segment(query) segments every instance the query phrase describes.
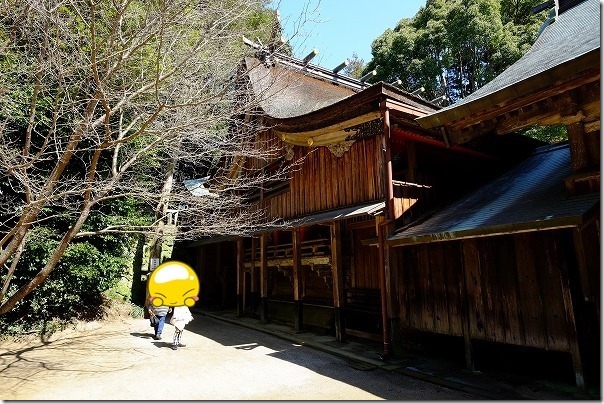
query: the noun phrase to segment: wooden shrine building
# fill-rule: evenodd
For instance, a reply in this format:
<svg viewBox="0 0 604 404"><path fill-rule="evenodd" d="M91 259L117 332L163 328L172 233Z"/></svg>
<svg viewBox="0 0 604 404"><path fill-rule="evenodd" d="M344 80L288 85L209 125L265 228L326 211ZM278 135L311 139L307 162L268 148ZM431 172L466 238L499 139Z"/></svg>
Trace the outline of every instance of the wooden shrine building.
<svg viewBox="0 0 604 404"><path fill-rule="evenodd" d="M435 271L441 271L441 264L434 254L447 256L448 273L451 265L461 277L464 296L451 295L467 306L463 321L444 332L463 334L470 368L473 341L482 340L570 353L577 385L584 389L586 385L599 387L600 377L600 58L600 3L596 0L556 0L556 17L544 29L528 52L499 76L463 100L417 120L423 128L437 130L450 147L490 137L504 137L517 130L533 125L565 125L568 136L567 144L542 149L500 178L432 216L423 223L399 231L389 239L400 262L408 262L408 255L421 257L423 251L430 256L430 264L418 269L420 279ZM458 308L436 298L433 302L435 311L444 317ZM413 322L404 303L400 312L403 325ZM443 285L433 285L449 292L453 289L446 281ZM430 300L438 294L424 289ZM402 280L403 290L413 287Z"/></svg>
<svg viewBox="0 0 604 404"><path fill-rule="evenodd" d="M236 308L239 315L257 316L262 322L277 321L290 324L297 330L312 329L335 335L342 342L349 336L382 340L386 358L404 350L407 337L414 333L458 339L468 367L476 368L475 343L481 341L569 353L579 388L599 378L599 92L599 1L588 0L567 8L559 7L559 15L541 34L533 47L523 58L477 92L445 109L382 81L371 85L302 60L257 48L245 61L250 87L256 95L262 94L261 111L250 113L249 119L262 119L266 129L255 136L259 144L278 144L284 153L270 162L247 160L244 166L270 170L292 164L288 180L269 183L249 199L286 225L260 229L250 237L217 237L199 240L180 249L177 258L190 263L200 274L200 307ZM551 146L513 133L526 125L559 123L567 125L570 142Z"/></svg>

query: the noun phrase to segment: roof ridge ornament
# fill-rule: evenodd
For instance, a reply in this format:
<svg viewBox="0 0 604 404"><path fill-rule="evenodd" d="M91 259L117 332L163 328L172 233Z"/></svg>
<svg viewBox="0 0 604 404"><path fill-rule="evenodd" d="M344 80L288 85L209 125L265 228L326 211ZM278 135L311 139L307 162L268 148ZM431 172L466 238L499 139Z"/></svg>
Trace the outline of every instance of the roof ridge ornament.
<svg viewBox="0 0 604 404"><path fill-rule="evenodd" d="M338 72L345 68L349 64L349 60L347 59L345 59L342 63L332 70L334 72L332 73L338 74Z"/></svg>
<svg viewBox="0 0 604 404"><path fill-rule="evenodd" d="M313 49L308 55L303 58L303 60L302 60L305 65L308 65L310 62L319 52L317 49Z"/></svg>
<svg viewBox="0 0 604 404"><path fill-rule="evenodd" d="M269 48L269 47L262 44L259 38L257 38L260 44L253 41L249 39L242 35L242 40L246 45L251 47L256 50L255 57L263 63L267 68L272 66L276 63L273 61L272 56L273 52Z"/></svg>
<svg viewBox="0 0 604 404"><path fill-rule="evenodd" d="M377 72L375 69L362 76L359 80L363 83L364 83L370 78L371 78L377 74Z"/></svg>

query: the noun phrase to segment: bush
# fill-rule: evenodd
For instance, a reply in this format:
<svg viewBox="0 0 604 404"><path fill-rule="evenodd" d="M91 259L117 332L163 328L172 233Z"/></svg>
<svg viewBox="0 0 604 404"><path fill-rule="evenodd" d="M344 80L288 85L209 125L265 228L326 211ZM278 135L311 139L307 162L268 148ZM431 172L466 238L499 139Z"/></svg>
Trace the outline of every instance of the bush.
<svg viewBox="0 0 604 404"><path fill-rule="evenodd" d="M103 293L112 290L120 294L123 301L129 300L129 290L119 283L125 274L131 273L132 255L128 248L129 238L112 236L105 238L74 243L68 247L59 264L46 280L27 297L17 304L14 309L0 318L0 333L12 335L32 331L43 332L49 328L53 330L64 325L52 325L69 323L73 320L96 320L104 317L107 298ZM50 228L40 228L35 230L33 236L27 244L15 273L11 286L10 294L32 277L44 266L58 242Z"/></svg>

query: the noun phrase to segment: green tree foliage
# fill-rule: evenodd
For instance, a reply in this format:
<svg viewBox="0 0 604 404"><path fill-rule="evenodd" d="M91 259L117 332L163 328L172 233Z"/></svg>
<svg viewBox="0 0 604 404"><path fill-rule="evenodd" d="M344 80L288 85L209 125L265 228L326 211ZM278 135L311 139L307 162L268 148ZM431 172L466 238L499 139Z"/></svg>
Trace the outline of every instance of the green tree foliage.
<svg viewBox="0 0 604 404"><path fill-rule="evenodd" d="M524 54L535 39L539 27L548 15L545 11L535 15L530 10L542 0L428 0L413 18L401 20L394 29L388 29L372 43L372 59L364 69L364 73L377 69L377 79L389 82L398 79L402 80L404 88L410 92L422 86L426 91L423 97L431 99L444 94L453 102L473 92L492 79Z"/></svg>
<svg viewBox="0 0 604 404"><path fill-rule="evenodd" d="M178 164L193 166L206 175L217 161L244 157L251 152L247 136L256 129L251 125L230 131L240 122L233 118L255 105L248 97L245 104L232 102L245 97L236 93L241 61L247 49L241 41L243 35L269 42L275 33L275 14L265 10L263 0L146 1L44 2L13 0L0 3L0 287L0 315L27 306L34 316L53 317L61 306L68 316L89 306L87 290L94 295L115 283L119 266L124 271L125 246L131 246L130 234L156 235L158 224L165 220L166 207L186 206L193 226L188 236L217 233L255 223L251 215L262 221L260 214L232 215L233 209L242 205L241 199L233 193L212 199L193 198L184 186L166 186ZM238 179L216 178L217 190L239 189ZM25 300L37 287L40 292ZM53 284L42 287L47 279Z"/></svg>
<svg viewBox="0 0 604 404"><path fill-rule="evenodd" d="M361 78L363 74L363 70L365 66L365 63L363 59L358 57L357 53L354 51L352 56L349 60L349 64L343 69L343 73L349 76L357 79Z"/></svg>
<svg viewBox="0 0 604 404"><path fill-rule="evenodd" d="M524 135L547 143L555 143L567 140L568 136L566 126L562 125L548 126L540 126L536 125L525 129L520 132Z"/></svg>
<svg viewBox="0 0 604 404"><path fill-rule="evenodd" d="M0 334L8 334L31 330L42 330L50 324L66 323L73 319L98 319L102 317L106 302L104 293L117 285L126 271L132 264L133 244L134 240L132 235L114 234L87 238L73 242L68 247L53 273L53 275L30 295L18 303L15 308L5 315L0 317ZM28 235L30 239L23 252L8 293L14 293L20 285L32 278L48 260L60 242L61 229L67 221L59 215L50 220L46 225L37 227ZM125 202L112 202L113 207L106 206L90 218L87 227L104 226L115 220L114 215L130 215L135 222L140 214L139 210L129 212L131 203Z"/></svg>

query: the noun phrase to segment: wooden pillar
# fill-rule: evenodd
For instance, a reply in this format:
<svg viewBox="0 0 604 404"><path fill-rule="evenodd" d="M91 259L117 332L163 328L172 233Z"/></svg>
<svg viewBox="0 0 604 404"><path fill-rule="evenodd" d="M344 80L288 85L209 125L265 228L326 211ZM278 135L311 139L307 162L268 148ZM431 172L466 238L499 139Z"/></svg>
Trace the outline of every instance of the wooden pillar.
<svg viewBox="0 0 604 404"><path fill-rule="evenodd" d="M585 134L583 128L583 123L579 121L566 126L568 135L571 158L572 172L578 172L587 169L590 164L586 145Z"/></svg>
<svg viewBox="0 0 604 404"><path fill-rule="evenodd" d="M467 370L474 371L476 370L473 347L471 340L470 322L472 308L470 305L468 285L471 285L470 273L474 270L479 271L475 268L479 265L478 253L475 239L470 239L462 242L462 254L463 258L462 269L462 297L461 301L462 329L465 347L465 358Z"/></svg>
<svg viewBox="0 0 604 404"><path fill-rule="evenodd" d="M385 277L386 303L386 311L389 323L396 316L395 311L395 304L394 297L395 289L393 285L393 276L391 268L395 268L392 264L393 261L391 248L388 244L386 240L394 231L394 221L385 221L380 224L380 230L383 234L384 245L383 252L384 265L386 270L384 272Z"/></svg>
<svg viewBox="0 0 604 404"><path fill-rule="evenodd" d="M335 331L337 341L341 342L345 341L345 325L343 308L344 310L344 276L342 264L342 250L341 246L342 228L341 222L335 221L330 225L331 243L332 273L333 285L333 299L334 309Z"/></svg>
<svg viewBox="0 0 604 404"><path fill-rule="evenodd" d="M239 317L243 316L244 310L244 281L245 277L244 270L243 257L244 245L243 238L237 238L236 249L236 282L237 304L237 316Z"/></svg>
<svg viewBox="0 0 604 404"><path fill-rule="evenodd" d="M387 236L379 225L376 228L378 235L378 247L381 300L382 323L384 351L383 356L384 360L392 355L391 340L387 304L389 298L386 284L390 278L390 271L386 257L385 246ZM385 101L380 104L382 113L383 125L383 139L385 186L385 207L384 218L386 223L391 223L394 219L394 201L392 165L390 138L390 116L388 108Z"/></svg>
<svg viewBox="0 0 604 404"><path fill-rule="evenodd" d="M222 263L222 243L215 244L216 248L216 263L214 273L214 286L212 289L216 290L220 295L218 296L216 304L217 303L221 309L224 305L223 281L221 283ZM220 282L220 290L218 290L218 282Z"/></svg>
<svg viewBox="0 0 604 404"><path fill-rule="evenodd" d="M251 257L252 265L250 271L251 278L250 283L250 295L251 315L254 316L258 305L257 278L256 262L257 258L256 255L257 239L252 236Z"/></svg>
<svg viewBox="0 0 604 404"><path fill-rule="evenodd" d="M394 202L393 179L392 164L390 138L391 135L390 130L390 119L389 110L386 106L385 102L382 102L381 106L382 110L383 126L383 142L384 158L386 202L386 207L385 218L388 220L394 220Z"/></svg>
<svg viewBox="0 0 604 404"><path fill-rule="evenodd" d="M580 346L576 320L575 319L575 305L573 301L573 294L570 288L570 282L567 270L563 264L561 266L562 290L564 305L568 322L570 349L575 375L575 380L577 387L580 391L585 392L586 388L583 363L584 357L584 353Z"/></svg>
<svg viewBox="0 0 604 404"><path fill-rule="evenodd" d="M572 268L561 267L561 273L565 307L570 328L571 354L575 371L577 387L585 392L591 387L599 388L600 376L600 330L599 309L596 303L599 298L599 277L592 275L600 273L599 262L599 247L594 251L595 245L599 246L598 236L586 237L584 232L588 225L583 228L575 228L572 232L576 263L576 272ZM586 249L591 252L591 254L586 253ZM592 290L598 290L595 294Z"/></svg>
<svg viewBox="0 0 604 404"><path fill-rule="evenodd" d="M390 357L392 353L392 348L390 342L389 326L388 307L387 300L388 300L386 284L386 269L385 246L385 241L384 232L382 224L385 220L376 218L376 227L378 238L379 282L380 284L381 310L384 351L381 359L386 359Z"/></svg>
<svg viewBox="0 0 604 404"><path fill-rule="evenodd" d="M579 268L578 275L580 279L576 282L580 287L579 299L575 298L579 304L581 315L577 317L577 324L582 350L586 355L584 364L586 388L589 389L593 387L600 389L601 369L600 363L601 353L601 332L600 291L601 279L600 226L599 219L594 218L580 228L576 228L573 235Z"/></svg>
<svg viewBox="0 0 604 404"><path fill-rule="evenodd" d="M293 284L294 306L294 319L295 331L299 332L303 330L303 314L302 291L302 275L301 252L301 238L300 229L295 229L292 233L293 261Z"/></svg>
<svg viewBox="0 0 604 404"><path fill-rule="evenodd" d="M267 234L263 233L260 237L260 295L261 299L260 303L261 307L261 323L268 323L268 278L267 257Z"/></svg>

